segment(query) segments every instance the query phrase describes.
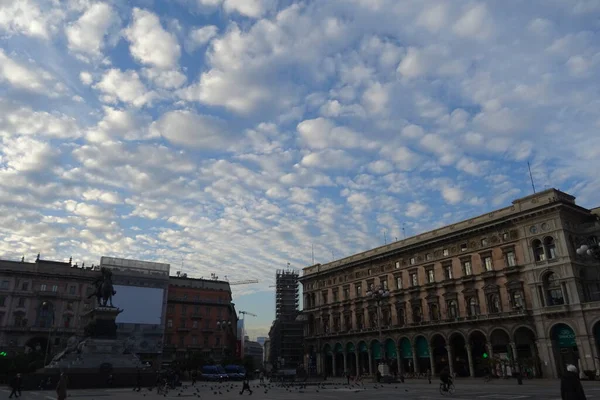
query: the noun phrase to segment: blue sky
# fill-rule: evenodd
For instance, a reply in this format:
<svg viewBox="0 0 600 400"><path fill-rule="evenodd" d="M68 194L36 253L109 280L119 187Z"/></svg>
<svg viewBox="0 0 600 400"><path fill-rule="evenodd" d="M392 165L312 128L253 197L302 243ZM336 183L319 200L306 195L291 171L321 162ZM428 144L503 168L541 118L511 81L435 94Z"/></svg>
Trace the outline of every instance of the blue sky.
<svg viewBox="0 0 600 400"><path fill-rule="evenodd" d="M96 262L103 255L167 262L193 276L227 275L230 280L259 279L260 284L234 287L237 307L260 315L247 321L251 337L266 333L273 317L273 282L275 270L289 265L299 269L311 263L311 245L318 263L349 255L406 235L411 235L507 205L512 199L531 193L527 164L529 160L538 190L555 186L576 195L582 206L598 205L600 154L600 37L599 0L436 1L358 0L307 1L250 0L102 1L75 0L55 1L13 0L0 2L0 257L33 259L38 252L49 258Z"/></svg>

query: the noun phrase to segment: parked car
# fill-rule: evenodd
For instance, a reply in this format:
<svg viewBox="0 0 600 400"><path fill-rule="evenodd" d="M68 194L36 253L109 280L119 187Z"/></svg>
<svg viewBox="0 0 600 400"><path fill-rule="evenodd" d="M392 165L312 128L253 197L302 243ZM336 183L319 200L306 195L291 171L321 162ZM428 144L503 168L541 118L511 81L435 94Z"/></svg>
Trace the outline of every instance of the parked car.
<svg viewBox="0 0 600 400"><path fill-rule="evenodd" d="M246 375L246 371L244 367L243 366L235 365L228 365L224 367L224 368L229 380L233 380L240 381L244 379Z"/></svg>
<svg viewBox="0 0 600 400"><path fill-rule="evenodd" d="M200 378L206 381L223 381L228 380L228 376L222 366L216 365L209 366L204 366L201 371Z"/></svg>

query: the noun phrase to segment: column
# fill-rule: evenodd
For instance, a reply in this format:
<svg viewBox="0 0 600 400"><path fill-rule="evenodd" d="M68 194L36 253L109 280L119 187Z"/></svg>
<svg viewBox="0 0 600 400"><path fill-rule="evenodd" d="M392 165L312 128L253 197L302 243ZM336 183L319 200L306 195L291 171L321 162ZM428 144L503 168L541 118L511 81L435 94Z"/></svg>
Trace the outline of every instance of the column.
<svg viewBox="0 0 600 400"><path fill-rule="evenodd" d="M322 374L323 373L322 362L321 364L322 358L322 356L320 352L316 354L317 361L316 359L317 372L318 374Z"/></svg>
<svg viewBox="0 0 600 400"><path fill-rule="evenodd" d="M594 363L595 372L597 377L599 374L600 367L599 366L598 360L596 357L600 356L599 350L598 348L598 344L595 337L591 336L589 340L592 346L592 355Z"/></svg>
<svg viewBox="0 0 600 400"><path fill-rule="evenodd" d="M335 377L337 376L337 370L336 359L337 353L333 352L335 353L332 353L332 376Z"/></svg>
<svg viewBox="0 0 600 400"><path fill-rule="evenodd" d="M436 373L435 368L435 361L434 356L433 349L430 345L429 347L429 351L430 365L430 371L432 376L435 376Z"/></svg>
<svg viewBox="0 0 600 400"><path fill-rule="evenodd" d="M472 349L470 344L465 345L465 346L467 353L468 358L469 374L470 377L474 377L475 375L474 366L473 364Z"/></svg>
<svg viewBox="0 0 600 400"><path fill-rule="evenodd" d="M420 373L420 369L418 361L417 353L417 349L416 346L413 346L413 372L416 373Z"/></svg>
<svg viewBox="0 0 600 400"><path fill-rule="evenodd" d="M373 363L371 351L370 347L368 350L368 367L369 375L372 375L373 373L372 369Z"/></svg>
<svg viewBox="0 0 600 400"><path fill-rule="evenodd" d="M343 353L343 363L344 373L345 375L348 371L347 360L347 354L345 350Z"/></svg>
<svg viewBox="0 0 600 400"><path fill-rule="evenodd" d="M446 346L448 357L449 366L450 374L453 375L454 373L454 362L452 349L453 348L449 345Z"/></svg>
<svg viewBox="0 0 600 400"><path fill-rule="evenodd" d="M520 372L520 367L518 361L518 356L516 344L515 342L510 342L510 346L512 355L513 366L519 370L517 371L513 371L516 372Z"/></svg>
<svg viewBox="0 0 600 400"><path fill-rule="evenodd" d="M485 345L488 355L489 359L492 359L493 357L493 350L492 345L488 342L487 341Z"/></svg>
<svg viewBox="0 0 600 400"><path fill-rule="evenodd" d="M398 374L401 375L403 374L403 366L401 357L400 348L398 348L396 349L397 359L397 364Z"/></svg>
<svg viewBox="0 0 600 400"><path fill-rule="evenodd" d="M355 374L357 377L360 373L360 360L359 355L360 353L355 348L355 358L356 364L355 362L356 368Z"/></svg>

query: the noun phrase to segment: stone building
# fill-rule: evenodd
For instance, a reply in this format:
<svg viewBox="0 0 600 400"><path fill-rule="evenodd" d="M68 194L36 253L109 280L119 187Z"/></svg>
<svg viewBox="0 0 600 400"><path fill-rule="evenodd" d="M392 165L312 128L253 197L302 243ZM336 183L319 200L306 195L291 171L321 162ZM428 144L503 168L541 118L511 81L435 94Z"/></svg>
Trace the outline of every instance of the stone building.
<svg viewBox="0 0 600 400"><path fill-rule="evenodd" d="M93 280L98 276L98 271L73 265L69 262L42 260L38 258L35 262L0 260L0 346L5 352L21 351L27 348L46 352L49 358L53 352L62 348L70 336L83 334L83 327L81 323L81 316L93 307L95 298L88 300L87 296L93 289Z"/></svg>
<svg viewBox="0 0 600 400"><path fill-rule="evenodd" d="M576 205L574 197L553 188L512 202L509 207L322 265L306 267L300 280L303 286L305 327L305 360L309 368L328 375L339 375L346 371L373 374L380 363L388 364L392 372L423 373L429 368L436 374L445 366L459 376L481 376L487 369L499 375L510 374L516 367L534 376L558 377L568 362L580 366L581 371L599 369L600 309L600 270L598 262L575 254L580 243L595 241L600 233L599 209L589 210ZM366 292L380 287L389 290L390 295L377 304Z"/></svg>
<svg viewBox="0 0 600 400"><path fill-rule="evenodd" d="M232 298L230 284L224 281L189 278L185 275L170 277L165 333L165 359L167 360L185 356L188 352L201 352L207 358L211 358L217 361L226 356L234 356L236 352L236 346L237 338L236 333L238 320Z"/></svg>

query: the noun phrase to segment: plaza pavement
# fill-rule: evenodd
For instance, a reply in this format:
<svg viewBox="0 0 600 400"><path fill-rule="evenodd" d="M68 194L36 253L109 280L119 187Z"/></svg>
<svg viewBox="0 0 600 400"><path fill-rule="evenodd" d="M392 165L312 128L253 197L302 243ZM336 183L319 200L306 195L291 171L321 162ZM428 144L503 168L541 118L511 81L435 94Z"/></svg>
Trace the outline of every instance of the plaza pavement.
<svg viewBox="0 0 600 400"><path fill-rule="evenodd" d="M439 381L434 381L430 384L421 380L408 380L403 384L380 384L366 383L360 386L347 386L336 380L326 385L288 388L271 384L266 387L260 387L258 381L250 382L254 393L250 396L247 392L240 396L241 382L217 384L201 382L192 387L185 384L181 389L170 391L165 397L145 389L138 393L126 388L77 390L69 391L69 400L106 400L110 399L125 400L158 400L178 398L184 400L228 400L249 397L264 400L333 400L372 399L385 400L389 399L434 400L451 398L455 400L560 400L560 383L556 380L526 380L523 385L517 385L515 380L484 382L479 379L464 379L456 381L456 393L452 396L442 396L439 392ZM56 400L55 391L28 391L23 393L22 400ZM589 400L600 400L600 382L582 382ZM9 393L8 389L1 389L7 399Z"/></svg>

